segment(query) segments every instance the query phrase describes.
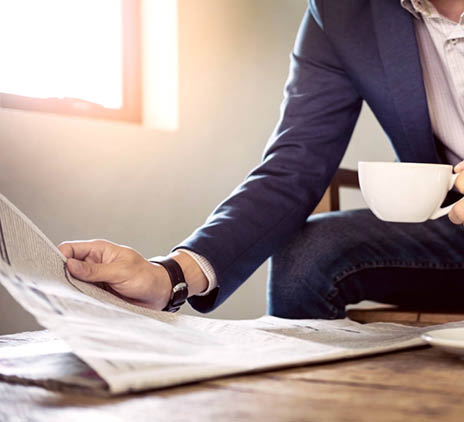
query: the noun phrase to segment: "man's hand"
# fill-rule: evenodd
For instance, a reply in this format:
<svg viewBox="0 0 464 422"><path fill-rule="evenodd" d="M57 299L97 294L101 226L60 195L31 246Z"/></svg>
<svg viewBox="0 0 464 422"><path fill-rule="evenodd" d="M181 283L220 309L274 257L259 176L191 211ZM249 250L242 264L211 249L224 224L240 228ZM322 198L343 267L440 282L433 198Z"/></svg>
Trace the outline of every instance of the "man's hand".
<svg viewBox="0 0 464 422"><path fill-rule="evenodd" d="M163 309L168 303L172 288L168 273L162 266L151 263L133 249L103 240L95 240L80 242L65 242L59 245L59 249L67 259L67 269L75 278L89 282L105 282L117 293L130 303L158 310Z"/></svg>
<svg viewBox="0 0 464 422"><path fill-rule="evenodd" d="M451 210L448 216L451 221L455 224L464 224L464 198L457 202L456 204ZM455 185L459 192L464 193L464 161L462 161L454 167L454 171L459 174L456 180Z"/></svg>

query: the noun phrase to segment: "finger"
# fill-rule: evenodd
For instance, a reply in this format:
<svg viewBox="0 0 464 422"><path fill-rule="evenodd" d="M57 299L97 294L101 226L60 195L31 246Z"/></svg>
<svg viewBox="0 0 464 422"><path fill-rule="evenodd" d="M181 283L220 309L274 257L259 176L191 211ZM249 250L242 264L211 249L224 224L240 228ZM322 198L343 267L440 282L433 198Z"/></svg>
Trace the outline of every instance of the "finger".
<svg viewBox="0 0 464 422"><path fill-rule="evenodd" d="M463 199L456 203L456 204L451 210L448 216L451 222L455 224L463 224L464 222L464 199Z"/></svg>
<svg viewBox="0 0 464 422"><path fill-rule="evenodd" d="M460 173L462 174L459 174L455 182L455 186L457 190L461 193L464 193L464 173Z"/></svg>
<svg viewBox="0 0 464 422"><path fill-rule="evenodd" d="M81 261L72 258L67 260L67 268L72 275L80 280L92 282L105 282L109 284L117 284L127 280L127 269L123 265L111 263L112 264L104 264Z"/></svg>
<svg viewBox="0 0 464 422"><path fill-rule="evenodd" d="M68 243L70 242L64 242L59 245L58 246L59 251L67 258L72 258L73 256L73 251L72 246Z"/></svg>
<svg viewBox="0 0 464 422"><path fill-rule="evenodd" d="M464 160L463 160L454 167L454 171L457 173L459 173L463 171L464 171Z"/></svg>
<svg viewBox="0 0 464 422"><path fill-rule="evenodd" d="M81 260L84 260L90 255L101 257L106 246L104 242L100 241L75 241L71 242L64 242L57 247L67 258L73 258ZM100 258L97 262L102 260Z"/></svg>

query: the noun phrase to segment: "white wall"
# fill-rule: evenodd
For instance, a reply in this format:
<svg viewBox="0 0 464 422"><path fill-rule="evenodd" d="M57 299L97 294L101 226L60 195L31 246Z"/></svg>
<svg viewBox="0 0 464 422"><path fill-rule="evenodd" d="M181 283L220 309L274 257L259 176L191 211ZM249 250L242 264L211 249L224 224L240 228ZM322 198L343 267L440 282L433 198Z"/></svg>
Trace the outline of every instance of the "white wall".
<svg viewBox="0 0 464 422"><path fill-rule="evenodd" d="M303 0L179 0L180 83L180 129L175 132L159 132L135 125L0 109L0 191L28 215L55 243L72 239L105 238L132 246L146 256L163 254L189 234L234 187L260 159L263 147L277 120L283 85L287 75L289 53L306 4ZM370 113L365 111L356 130L355 138L344 160L344 166L355 168L357 160L392 159L393 154ZM265 313L265 269L261 268L227 303L208 316L223 318L251 318ZM37 328L35 322L1 289L0 294L0 333ZM361 205L359 194L347 192L342 194L342 205L352 208Z"/></svg>

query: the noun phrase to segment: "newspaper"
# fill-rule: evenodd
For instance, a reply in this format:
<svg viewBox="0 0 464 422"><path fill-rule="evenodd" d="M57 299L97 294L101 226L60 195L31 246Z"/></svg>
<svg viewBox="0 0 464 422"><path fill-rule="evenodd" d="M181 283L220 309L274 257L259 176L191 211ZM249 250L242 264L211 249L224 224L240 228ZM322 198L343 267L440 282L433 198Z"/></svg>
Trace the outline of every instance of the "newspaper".
<svg viewBox="0 0 464 422"><path fill-rule="evenodd" d="M367 355L424 345L424 341L420 338L421 328L382 323L361 325L348 319L331 321L321 320L289 320L268 316L253 320L234 321L210 319L151 310L133 305L94 284L82 282L72 277L65 267L66 259L36 226L4 197L0 195L0 281L14 298L52 334L41 356L45 363L55 362L58 355L60 368L68 362L71 368L62 380L90 388L104 388L111 394L166 387L234 374L247 373ZM6 347L0 349L0 374L20 377L30 353ZM5 364L8 354L22 357L18 365ZM35 347L33 354L40 356L40 348ZM86 374L93 379L86 383Z"/></svg>

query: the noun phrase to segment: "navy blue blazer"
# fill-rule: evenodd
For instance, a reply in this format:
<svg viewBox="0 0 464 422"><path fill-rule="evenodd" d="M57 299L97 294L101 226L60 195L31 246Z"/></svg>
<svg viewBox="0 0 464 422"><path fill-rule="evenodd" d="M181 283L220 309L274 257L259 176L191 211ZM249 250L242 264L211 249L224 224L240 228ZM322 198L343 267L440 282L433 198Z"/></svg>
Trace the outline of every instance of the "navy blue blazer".
<svg viewBox="0 0 464 422"><path fill-rule="evenodd" d="M304 223L319 201L337 169L347 147L364 100L368 103L391 141L399 160L413 162L440 162L431 127L412 15L401 7L400 0L311 0L301 25L291 57L290 74L287 82L280 120L268 143L262 162L230 196L216 208L203 225L177 247L190 249L206 257L214 267L220 287L207 296L190 298L190 304L199 311L208 312L218 306L254 272L257 267L287 241Z"/></svg>

